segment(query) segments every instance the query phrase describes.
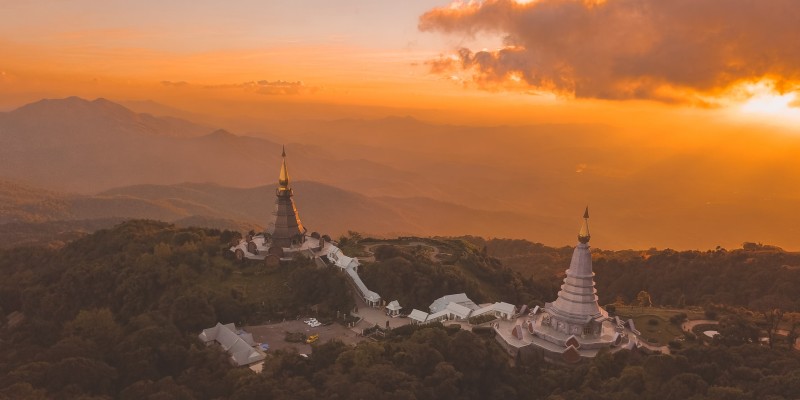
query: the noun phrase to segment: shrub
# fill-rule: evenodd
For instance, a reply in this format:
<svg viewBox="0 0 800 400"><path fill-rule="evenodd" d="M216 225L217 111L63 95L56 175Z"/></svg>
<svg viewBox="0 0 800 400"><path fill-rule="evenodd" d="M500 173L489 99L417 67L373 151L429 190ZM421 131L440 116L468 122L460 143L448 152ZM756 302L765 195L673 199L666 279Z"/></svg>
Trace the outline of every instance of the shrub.
<svg viewBox="0 0 800 400"><path fill-rule="evenodd" d="M401 327L393 328L391 331L392 335L397 336L409 337L419 328L415 325L408 324L410 325L399 326Z"/></svg>
<svg viewBox="0 0 800 400"><path fill-rule="evenodd" d="M305 342L306 338L305 334L301 332L287 332L285 336L285 341L293 343L300 343Z"/></svg>
<svg viewBox="0 0 800 400"><path fill-rule="evenodd" d="M485 335L494 336L495 332L494 329L488 326L476 326L472 328L472 332L478 335Z"/></svg>
<svg viewBox="0 0 800 400"><path fill-rule="evenodd" d="M472 325L479 325L488 322L496 320L497 318L494 314L490 313L489 314L485 314L475 317L473 317L469 318L469 323Z"/></svg>
<svg viewBox="0 0 800 400"><path fill-rule="evenodd" d="M670 321L672 324L679 325L683 322L687 320L688 317L686 313L679 313L670 317Z"/></svg>
<svg viewBox="0 0 800 400"><path fill-rule="evenodd" d="M462 326L458 324L455 324L451 325L445 326L445 329L449 336L450 335L454 334L461 330Z"/></svg>

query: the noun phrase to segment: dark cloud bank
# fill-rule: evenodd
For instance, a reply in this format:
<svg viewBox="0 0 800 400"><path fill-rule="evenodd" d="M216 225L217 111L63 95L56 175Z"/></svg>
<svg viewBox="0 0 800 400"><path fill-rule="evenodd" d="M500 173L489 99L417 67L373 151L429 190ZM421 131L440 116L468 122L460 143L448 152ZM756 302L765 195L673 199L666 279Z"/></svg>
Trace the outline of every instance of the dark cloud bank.
<svg viewBox="0 0 800 400"><path fill-rule="evenodd" d="M652 99L665 102L702 103L700 99L722 95L742 83L770 80L778 93L797 90L800 79L800 1L794 0L541 0L523 4L510 0L489 0L431 10L420 17L420 30L459 35L474 35L484 32L504 35L506 47L500 50L476 51L461 47L454 57L443 56L429 63L433 72L446 74L465 72L470 74L474 83L483 88L500 88L513 77L529 89L545 90L579 98L623 99Z"/></svg>

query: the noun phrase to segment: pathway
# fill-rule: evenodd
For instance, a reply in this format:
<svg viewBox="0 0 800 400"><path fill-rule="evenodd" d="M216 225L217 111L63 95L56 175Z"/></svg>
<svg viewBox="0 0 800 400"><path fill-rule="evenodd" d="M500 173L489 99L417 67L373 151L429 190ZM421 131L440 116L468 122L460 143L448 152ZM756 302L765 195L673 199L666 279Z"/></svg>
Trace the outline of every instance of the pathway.
<svg viewBox="0 0 800 400"><path fill-rule="evenodd" d="M690 320L683 323L682 322L681 328L686 332L692 332L693 328L698 325L708 324L711 325L718 325L720 321L712 320Z"/></svg>
<svg viewBox="0 0 800 400"><path fill-rule="evenodd" d="M661 346L655 346L648 343L640 338L638 342L640 346L644 347L652 351L658 351L662 353L667 355L671 354L670 351L669 347L665 345Z"/></svg>
<svg viewBox="0 0 800 400"><path fill-rule="evenodd" d="M373 249L378 246L383 245L392 245L406 247L412 247L421 246L426 247L431 249L431 253L429 255L429 259L434 262L438 262L437 257L441 251L438 247L422 242L417 241L413 242L406 244L374 243L364 245L364 251L370 255L363 257L359 257L359 261L370 262L375 262L375 257Z"/></svg>
<svg viewBox="0 0 800 400"><path fill-rule="evenodd" d="M386 322L389 321L390 328L394 328L410 324L411 320L408 318L403 318L399 317L393 318L386 316L384 307L374 308L367 305L363 298L356 293L353 293L358 310L357 314L363 319L359 324L360 327L371 327L378 324L381 327L386 327Z"/></svg>

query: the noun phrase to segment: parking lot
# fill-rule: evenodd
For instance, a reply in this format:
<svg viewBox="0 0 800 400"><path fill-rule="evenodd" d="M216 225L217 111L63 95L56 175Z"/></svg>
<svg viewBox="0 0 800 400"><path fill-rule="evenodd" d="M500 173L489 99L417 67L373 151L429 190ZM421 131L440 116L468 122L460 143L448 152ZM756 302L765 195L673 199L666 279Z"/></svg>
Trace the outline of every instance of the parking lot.
<svg viewBox="0 0 800 400"><path fill-rule="evenodd" d="M326 326L312 327L302 321L308 318L303 318L299 320L292 320L273 324L253 326L245 326L244 330L252 334L256 342L269 344L269 349L267 353L275 350L295 348L299 354L307 354L311 352L311 345L303 343L292 343L285 341L286 332L301 332L308 336L315 334L319 334L319 339L316 343L324 343L333 339L337 339L346 344L354 344L365 339L360 337L353 331L337 323Z"/></svg>

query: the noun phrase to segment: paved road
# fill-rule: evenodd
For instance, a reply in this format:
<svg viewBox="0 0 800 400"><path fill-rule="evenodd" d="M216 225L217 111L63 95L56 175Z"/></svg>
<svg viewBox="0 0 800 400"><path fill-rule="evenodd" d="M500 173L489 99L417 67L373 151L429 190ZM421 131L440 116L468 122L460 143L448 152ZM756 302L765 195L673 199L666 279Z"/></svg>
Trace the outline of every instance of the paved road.
<svg viewBox="0 0 800 400"><path fill-rule="evenodd" d="M652 351L658 351L662 353L667 355L671 354L670 351L669 347L665 345L663 346L655 346L648 343L640 338L639 339L639 345L648 349Z"/></svg>
<svg viewBox="0 0 800 400"><path fill-rule="evenodd" d="M375 260L375 256L373 250L373 248L377 246L383 244L381 243L372 243L374 244L370 244L364 245L364 251L369 254L368 256L358 257L359 262L360 261L367 262L374 262Z"/></svg>
<svg viewBox="0 0 800 400"><path fill-rule="evenodd" d="M359 261L370 262L374 262L375 260L373 249L378 246L383 245L393 245L405 247L412 247L421 246L426 247L431 249L431 253L429 255L429 259L434 262L438 261L437 257L440 252L439 248L435 246L421 242L409 242L411 243L400 245L401 244L380 243L376 243L368 244L364 246L364 251L370 254L364 257L359 257Z"/></svg>
<svg viewBox="0 0 800 400"><path fill-rule="evenodd" d="M282 349L294 348L300 353L311 353L311 346L304 343L291 343L285 341L286 332L301 332L309 336L313 334L320 334L320 344L336 338L347 344L354 344L364 339L357 336L355 332L337 323L326 326L314 327L313 328L304 323L302 319L300 320L288 320L283 322L254 326L244 326L244 330L253 334L254 340L259 343L268 343L271 351Z"/></svg>
<svg viewBox="0 0 800 400"><path fill-rule="evenodd" d="M708 324L713 325L718 325L720 321L712 320L691 320L684 322L681 326L682 329L687 332L692 332L693 328L698 325Z"/></svg>

